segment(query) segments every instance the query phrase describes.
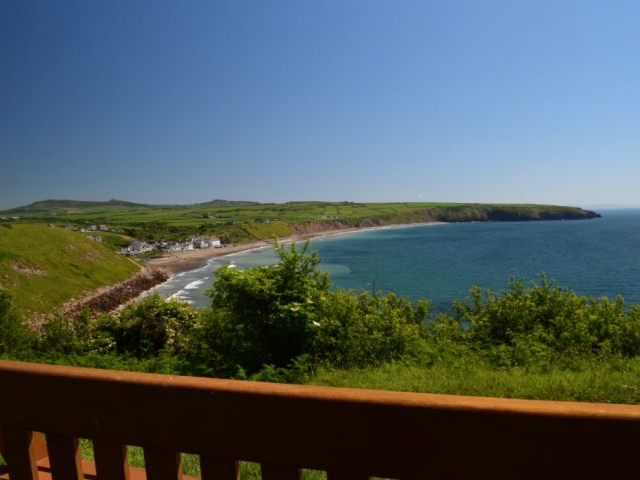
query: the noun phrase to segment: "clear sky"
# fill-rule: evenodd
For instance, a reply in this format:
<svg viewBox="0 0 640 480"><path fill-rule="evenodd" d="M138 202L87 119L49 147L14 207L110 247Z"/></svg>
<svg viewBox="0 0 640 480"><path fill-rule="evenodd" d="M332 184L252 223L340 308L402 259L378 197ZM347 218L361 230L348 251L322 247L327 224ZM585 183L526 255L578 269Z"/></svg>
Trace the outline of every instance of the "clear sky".
<svg viewBox="0 0 640 480"><path fill-rule="evenodd" d="M108 200L112 198L145 203L195 203L217 199L281 202L296 200L373 201L533 202L571 205L640 204L640 1L484 0L308 0L68 1L0 0L0 210L46 199Z"/></svg>

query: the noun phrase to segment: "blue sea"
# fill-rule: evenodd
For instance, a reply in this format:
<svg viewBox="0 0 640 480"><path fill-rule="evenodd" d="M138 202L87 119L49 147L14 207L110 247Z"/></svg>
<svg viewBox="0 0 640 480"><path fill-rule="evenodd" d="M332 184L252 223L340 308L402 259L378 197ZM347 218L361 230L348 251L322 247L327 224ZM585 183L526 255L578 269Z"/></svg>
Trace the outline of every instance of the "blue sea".
<svg viewBox="0 0 640 480"><path fill-rule="evenodd" d="M329 271L334 285L351 289L372 289L395 292L413 299L428 298L439 308L447 308L456 299L466 298L473 284L499 291L507 288L510 277L523 277L528 281L538 282L540 273L544 272L559 285L573 290L579 294L597 297L622 295L628 304L640 303L640 209L601 210L602 218L587 220L559 221L453 223L387 228L327 236L314 239L311 244L313 250L318 250L322 260L321 267ZM211 302L204 292L212 286L212 272L222 264L233 265L238 269L272 264L277 260L272 248L264 248L213 259L203 268L178 275L156 289L162 296L180 298L198 306L207 306Z"/></svg>

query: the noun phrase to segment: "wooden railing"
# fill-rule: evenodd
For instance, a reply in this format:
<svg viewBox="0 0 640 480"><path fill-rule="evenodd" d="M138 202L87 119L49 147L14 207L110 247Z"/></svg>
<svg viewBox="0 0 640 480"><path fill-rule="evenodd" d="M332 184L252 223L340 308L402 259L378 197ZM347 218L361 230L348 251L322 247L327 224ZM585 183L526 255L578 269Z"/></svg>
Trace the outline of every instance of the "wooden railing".
<svg viewBox="0 0 640 480"><path fill-rule="evenodd" d="M45 478L42 467L38 473L38 460L46 456L54 480L95 478L95 474L81 471L89 464L79 459L77 438L93 440L98 480L121 480L135 478L128 466L125 445L143 446L146 466L148 480L181 479L179 451L200 455L202 479L238 480L238 461L260 462L263 479L299 479L301 467L327 471L329 480L363 479L372 476L401 479L434 478L640 478L640 407L632 406L499 399L298 386L133 373L0 361L0 425L4 433L3 455L7 461L11 480ZM34 432L45 432L47 442L44 454Z"/></svg>

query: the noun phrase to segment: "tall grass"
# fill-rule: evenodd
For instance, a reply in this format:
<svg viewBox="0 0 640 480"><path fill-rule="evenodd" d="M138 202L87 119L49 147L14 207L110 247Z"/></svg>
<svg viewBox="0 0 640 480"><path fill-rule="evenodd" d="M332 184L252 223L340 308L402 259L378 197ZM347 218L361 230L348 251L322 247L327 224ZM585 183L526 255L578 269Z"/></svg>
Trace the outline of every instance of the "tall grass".
<svg viewBox="0 0 640 480"><path fill-rule="evenodd" d="M342 370L321 370L308 382L314 385L423 393L564 401L631 404L640 404L640 360L636 359L604 362L589 361L577 366L573 369L559 368L544 372L537 372L517 367L506 369L497 369L478 361L467 359L458 363L449 361L431 366L389 364L374 368Z"/></svg>

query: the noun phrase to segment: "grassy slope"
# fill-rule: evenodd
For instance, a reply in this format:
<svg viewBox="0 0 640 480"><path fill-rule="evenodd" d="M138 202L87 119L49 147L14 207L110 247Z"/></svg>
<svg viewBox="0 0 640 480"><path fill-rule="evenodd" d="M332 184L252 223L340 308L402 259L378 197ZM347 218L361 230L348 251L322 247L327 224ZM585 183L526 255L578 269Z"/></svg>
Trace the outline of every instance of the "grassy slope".
<svg viewBox="0 0 640 480"><path fill-rule="evenodd" d="M531 372L519 368L497 369L462 358L457 362L444 362L424 367L393 364L375 368L319 372L318 376L311 379L312 384L326 386L426 393L548 400L632 404L640 404L640 360L636 359L586 364L574 370L560 369L547 372Z"/></svg>
<svg viewBox="0 0 640 480"><path fill-rule="evenodd" d="M516 220L563 218L579 218L586 213L579 208L536 205L505 205L434 203L373 203L321 202L290 202L286 204L158 206L136 206L111 204L99 207L79 203L77 208L71 206L44 214L42 208L21 212L21 222L35 222L54 223L59 226L70 224L81 226L96 224L107 224L109 228L124 228L133 236L151 239L183 239L190 234L195 233L210 236L225 236L235 243L291 234L292 227L312 222L342 221L355 226L361 224L394 224L433 221L453 221ZM270 223L256 223L255 219L268 219ZM230 220L234 222L233 226L224 225Z"/></svg>
<svg viewBox="0 0 640 480"><path fill-rule="evenodd" d="M129 277L140 269L137 264L113 252L107 247L77 233L58 228L52 228L41 225L14 225L9 228L0 226L0 285L14 294L16 305L21 309L39 312L50 312L72 298L89 290L116 283Z"/></svg>

